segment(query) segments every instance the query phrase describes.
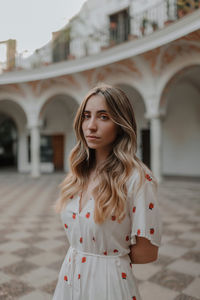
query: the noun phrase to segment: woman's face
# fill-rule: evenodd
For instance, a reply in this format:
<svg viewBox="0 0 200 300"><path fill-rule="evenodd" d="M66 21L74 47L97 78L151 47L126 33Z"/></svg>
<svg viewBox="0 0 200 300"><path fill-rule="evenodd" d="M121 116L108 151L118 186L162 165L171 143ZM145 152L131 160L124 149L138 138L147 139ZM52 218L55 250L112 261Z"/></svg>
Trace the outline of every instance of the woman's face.
<svg viewBox="0 0 200 300"><path fill-rule="evenodd" d="M93 149L106 151L110 151L112 147L112 143L115 141L118 131L118 125L114 123L111 119L106 101L103 95L94 95L89 98L86 104L83 114L82 130L88 147Z"/></svg>

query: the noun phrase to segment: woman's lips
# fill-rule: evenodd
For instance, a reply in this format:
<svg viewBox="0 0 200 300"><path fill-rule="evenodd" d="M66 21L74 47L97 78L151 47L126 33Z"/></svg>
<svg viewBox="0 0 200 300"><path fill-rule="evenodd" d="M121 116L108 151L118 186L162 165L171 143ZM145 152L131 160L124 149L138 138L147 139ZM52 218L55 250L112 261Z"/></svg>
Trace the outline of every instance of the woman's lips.
<svg viewBox="0 0 200 300"><path fill-rule="evenodd" d="M93 136L86 136L88 140L89 139L94 140L99 139L99 137Z"/></svg>

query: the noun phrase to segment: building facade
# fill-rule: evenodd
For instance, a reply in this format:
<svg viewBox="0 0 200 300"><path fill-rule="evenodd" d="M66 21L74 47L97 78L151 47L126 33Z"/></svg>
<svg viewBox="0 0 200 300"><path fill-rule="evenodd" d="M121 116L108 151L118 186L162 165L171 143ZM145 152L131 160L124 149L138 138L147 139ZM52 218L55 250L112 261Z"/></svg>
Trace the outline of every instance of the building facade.
<svg viewBox="0 0 200 300"><path fill-rule="evenodd" d="M200 10L191 6L191 13L184 13L180 6L174 6L175 1L162 1L154 1L153 6L151 1L144 1L147 5L145 9L135 1L108 1L106 7L97 1L88 0L84 5L79 14L71 20L65 29L65 54L61 51L56 41L62 44L63 40L58 32L45 50L50 53L48 46L52 49L52 62L41 64L34 68L27 68L23 70L14 70L0 75L0 162L1 168L9 166L16 166L19 172L29 172L33 177L37 177L44 172L53 172L57 170L68 171L68 157L71 150L76 141L73 131L73 120L77 109L88 90L100 82L104 82L120 87L128 94L135 111L138 128L138 150L137 154L153 171L159 180L166 176L175 176L200 177L200 51ZM179 16L181 10L183 15ZM79 20L88 20L83 22Z"/></svg>

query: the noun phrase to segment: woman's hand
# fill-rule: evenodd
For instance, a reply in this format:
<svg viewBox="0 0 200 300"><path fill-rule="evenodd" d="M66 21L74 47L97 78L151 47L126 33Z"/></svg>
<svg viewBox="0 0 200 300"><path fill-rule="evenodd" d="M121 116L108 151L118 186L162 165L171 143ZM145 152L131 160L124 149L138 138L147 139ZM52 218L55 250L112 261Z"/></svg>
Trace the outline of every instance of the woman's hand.
<svg viewBox="0 0 200 300"><path fill-rule="evenodd" d="M152 244L151 243L149 240L143 237L140 237L136 236L136 244L131 246L129 255L132 263L135 264L143 264L152 262L156 260L157 260L158 254L158 247Z"/></svg>

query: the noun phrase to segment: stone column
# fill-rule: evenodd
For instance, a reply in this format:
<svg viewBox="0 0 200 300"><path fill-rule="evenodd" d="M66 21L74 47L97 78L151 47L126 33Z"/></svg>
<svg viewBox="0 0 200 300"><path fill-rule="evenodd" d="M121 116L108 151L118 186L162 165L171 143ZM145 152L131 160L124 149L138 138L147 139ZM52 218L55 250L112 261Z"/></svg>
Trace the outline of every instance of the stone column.
<svg viewBox="0 0 200 300"><path fill-rule="evenodd" d="M36 178L40 176L40 132L39 127L38 125L34 125L30 127L30 134L31 152L31 176L34 178Z"/></svg>
<svg viewBox="0 0 200 300"><path fill-rule="evenodd" d="M27 171L28 159L28 152L27 141L27 137L25 129L25 127L23 131L19 131L18 142L18 160L17 158L18 164L18 171L21 172Z"/></svg>
<svg viewBox="0 0 200 300"><path fill-rule="evenodd" d="M159 115L151 115L150 117L149 115L150 125L150 134L151 154L151 168L153 172L154 176L155 175L159 182L162 180L161 163L161 139L162 125L161 116Z"/></svg>

